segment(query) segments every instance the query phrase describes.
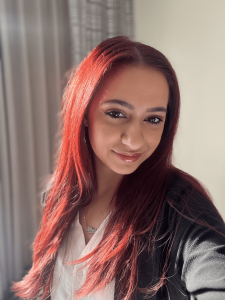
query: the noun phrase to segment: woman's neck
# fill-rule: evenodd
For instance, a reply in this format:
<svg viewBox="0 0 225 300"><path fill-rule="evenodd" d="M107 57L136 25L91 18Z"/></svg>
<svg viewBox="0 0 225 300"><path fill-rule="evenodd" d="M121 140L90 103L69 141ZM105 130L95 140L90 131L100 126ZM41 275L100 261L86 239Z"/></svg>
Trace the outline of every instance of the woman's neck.
<svg viewBox="0 0 225 300"><path fill-rule="evenodd" d="M108 169L104 165L96 168L97 184L97 192L94 199L89 205L85 207L85 214L83 209L81 210L79 216L80 223L83 229L86 245L92 237L93 234L87 232L87 226L91 226L96 229L97 229L108 215L112 211L111 200L116 189L118 185L122 179L124 175L117 174Z"/></svg>
<svg viewBox="0 0 225 300"><path fill-rule="evenodd" d="M105 206L105 205L110 204L110 201L115 191L122 179L124 175L115 173L101 162L96 161L96 166L97 186L97 192L94 201L99 202Z"/></svg>

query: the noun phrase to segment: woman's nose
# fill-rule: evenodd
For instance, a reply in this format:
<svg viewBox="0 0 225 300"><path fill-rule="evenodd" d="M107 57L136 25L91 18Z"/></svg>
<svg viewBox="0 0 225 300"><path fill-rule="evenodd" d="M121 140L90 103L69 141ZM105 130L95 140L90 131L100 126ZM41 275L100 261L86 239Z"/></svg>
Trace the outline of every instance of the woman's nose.
<svg viewBox="0 0 225 300"><path fill-rule="evenodd" d="M134 150L133 151L141 149L143 147L144 141L142 129L140 124L137 124L137 122L134 122L132 125L130 124L124 129L122 133L121 138L123 144L129 146L130 150Z"/></svg>

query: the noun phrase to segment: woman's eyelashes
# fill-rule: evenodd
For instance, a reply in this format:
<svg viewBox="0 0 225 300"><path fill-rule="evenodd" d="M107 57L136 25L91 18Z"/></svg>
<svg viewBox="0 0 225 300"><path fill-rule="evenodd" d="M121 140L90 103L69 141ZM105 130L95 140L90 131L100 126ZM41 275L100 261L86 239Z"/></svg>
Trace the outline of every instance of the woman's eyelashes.
<svg viewBox="0 0 225 300"><path fill-rule="evenodd" d="M160 118L158 117L156 117L152 116L154 117L150 117L146 118L150 121L147 121L153 124L153 125L157 125L161 123L162 122L164 121Z"/></svg>
<svg viewBox="0 0 225 300"><path fill-rule="evenodd" d="M123 118L125 118L125 117L122 112L114 110L113 111L109 111L104 113L114 119ZM121 116L122 114L122 117Z"/></svg>
<svg viewBox="0 0 225 300"><path fill-rule="evenodd" d="M122 112L117 110L111 110L113 111L108 111L104 113L109 116L111 118L116 120L122 118L126 118ZM154 125L157 125L164 121L159 117L157 116L151 116L147 118L144 120Z"/></svg>

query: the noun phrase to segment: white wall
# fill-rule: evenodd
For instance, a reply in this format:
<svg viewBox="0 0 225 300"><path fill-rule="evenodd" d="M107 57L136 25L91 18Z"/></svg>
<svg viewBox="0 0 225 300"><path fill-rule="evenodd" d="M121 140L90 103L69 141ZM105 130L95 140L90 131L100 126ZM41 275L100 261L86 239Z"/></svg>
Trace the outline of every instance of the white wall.
<svg viewBox="0 0 225 300"><path fill-rule="evenodd" d="M136 34L135 40L153 46L167 56L174 68L177 74L181 92L181 115L179 128L174 147L174 164L178 167L199 179L204 184L211 194L215 204L225 220L225 15L225 0L219 0L134 0L135 4Z"/></svg>

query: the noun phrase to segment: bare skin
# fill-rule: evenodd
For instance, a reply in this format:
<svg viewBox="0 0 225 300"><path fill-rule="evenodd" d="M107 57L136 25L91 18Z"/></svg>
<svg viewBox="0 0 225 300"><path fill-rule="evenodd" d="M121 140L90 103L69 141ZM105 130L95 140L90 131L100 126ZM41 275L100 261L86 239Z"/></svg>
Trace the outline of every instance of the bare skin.
<svg viewBox="0 0 225 300"><path fill-rule="evenodd" d="M103 79L90 105L86 116L84 122L88 129L89 137L92 148L95 154L95 163L98 186L96 198L85 209L86 223L97 229L112 210L110 203L113 194L117 186L125 174L129 174L135 171L156 149L161 139L166 118L166 112L169 96L169 89L167 81L164 75L160 72L152 68L137 66L126 66L111 73ZM86 245L94 234L87 234L83 211L80 211L80 222L84 232ZM124 160L118 157L117 153L129 155L140 154L140 157L135 161Z"/></svg>

